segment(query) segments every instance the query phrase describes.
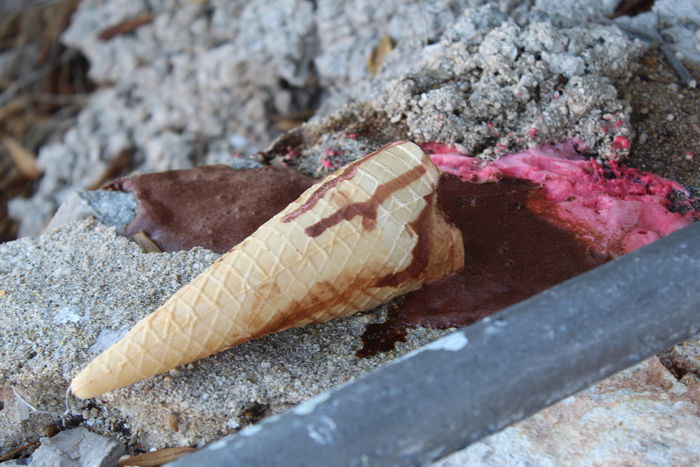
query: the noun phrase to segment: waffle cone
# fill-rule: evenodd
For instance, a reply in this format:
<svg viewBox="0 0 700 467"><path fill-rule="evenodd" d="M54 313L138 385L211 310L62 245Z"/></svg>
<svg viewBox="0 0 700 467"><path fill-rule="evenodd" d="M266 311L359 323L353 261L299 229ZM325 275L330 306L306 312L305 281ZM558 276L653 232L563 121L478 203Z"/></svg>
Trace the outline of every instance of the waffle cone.
<svg viewBox="0 0 700 467"><path fill-rule="evenodd" d="M385 147L336 172L312 187L179 291L157 310L138 323L118 342L101 354L76 376L71 385L74 395L83 398L92 397L204 357L266 334L310 323L322 322L372 308L423 284L438 279L463 266L464 258L461 233L446 221L437 204L438 170L415 143L399 142Z"/></svg>

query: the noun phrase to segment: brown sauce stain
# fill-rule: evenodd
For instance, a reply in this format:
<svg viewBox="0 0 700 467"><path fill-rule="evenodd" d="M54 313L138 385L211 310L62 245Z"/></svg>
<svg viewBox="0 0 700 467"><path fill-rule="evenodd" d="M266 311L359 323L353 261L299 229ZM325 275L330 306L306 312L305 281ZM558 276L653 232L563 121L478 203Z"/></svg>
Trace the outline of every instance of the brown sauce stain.
<svg viewBox="0 0 700 467"><path fill-rule="evenodd" d="M304 323L314 323L325 322L338 316L317 315L319 310L327 310L341 303L350 303L354 299L358 290L367 290L374 287L375 278L383 272L376 269L384 267L382 264L368 267L362 274L346 274L340 277L333 283L322 281L316 284L313 289L309 290L302 300L294 301L285 309L276 312L274 318L265 324L260 323L258 331L244 340L233 342L230 346L237 345L245 341L252 340L273 333L299 326Z"/></svg>
<svg viewBox="0 0 700 467"><path fill-rule="evenodd" d="M396 286L410 279L417 278L427 267L430 250L430 225L429 218L431 213L432 199L435 194L434 192L424 197L426 205L417 219L409 224L410 228L417 234L417 241L411 253L411 262L404 270L386 275L377 281L377 287Z"/></svg>
<svg viewBox="0 0 700 467"><path fill-rule="evenodd" d="M281 222L286 223L294 220L307 211L313 208L318 201L330 190L343 181L353 178L356 173L357 165L351 166L344 169L343 172L336 177L325 182L311 194L307 200L298 208L282 217Z"/></svg>
<svg viewBox="0 0 700 467"><path fill-rule="evenodd" d="M407 329L406 325L397 320L389 320L383 323L378 323L368 324L364 333L361 337L364 346L355 355L361 358L368 358L381 352L387 352L393 350L397 342L406 342Z"/></svg>
<svg viewBox="0 0 700 467"><path fill-rule="evenodd" d="M385 202L387 198L397 191L411 184L425 174L427 170L424 165L418 165L407 172L379 186L367 201L348 204L340 208L331 215L310 226L305 229L305 233L310 237L317 237L330 228L345 220L349 220L357 216L361 216L363 228L367 230L372 230L375 225L378 207Z"/></svg>
<svg viewBox="0 0 700 467"><path fill-rule="evenodd" d="M443 175L438 186L438 203L450 221L460 229L463 235L465 254L465 268L461 271L427 285L407 296L403 305L390 313L387 321L368 328L363 337L364 345L357 356L367 357L392 348L394 343L405 338L397 329L420 326L438 328L465 326L608 261L610 256L596 251L577 237L575 233L556 227L533 212L533 207L541 212L544 199L538 185L522 179L505 178L497 182L480 184L465 182L451 175Z"/></svg>
<svg viewBox="0 0 700 467"><path fill-rule="evenodd" d="M283 209L317 181L290 168L265 167L254 169L236 170L224 165L214 165L185 170L180 170L141 175L115 181L103 189L134 192L139 202L134 220L126 229L129 236L141 230L163 250L168 252L186 250L199 246L221 253L226 252L254 232L261 225Z"/></svg>
<svg viewBox="0 0 700 467"><path fill-rule="evenodd" d="M314 207L319 200L323 198L326 193L337 185L342 181L352 179L355 175L358 167L369 159L386 150L392 147L405 143L407 141L397 141L386 145L362 158L357 160L343 168L341 173L333 178L325 182L318 187L301 206L284 216L281 220L284 223L290 222Z"/></svg>

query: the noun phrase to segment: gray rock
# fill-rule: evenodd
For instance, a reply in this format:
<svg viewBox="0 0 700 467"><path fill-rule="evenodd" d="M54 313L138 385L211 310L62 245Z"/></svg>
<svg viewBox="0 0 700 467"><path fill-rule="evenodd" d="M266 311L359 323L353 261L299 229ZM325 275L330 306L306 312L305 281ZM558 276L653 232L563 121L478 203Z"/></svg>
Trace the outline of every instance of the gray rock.
<svg viewBox="0 0 700 467"><path fill-rule="evenodd" d="M539 19L545 17L550 21L556 22L557 25L566 26L574 26L586 22L597 20L612 13L619 3L617 0L593 0L582 3L575 0L535 0L532 15Z"/></svg>
<svg viewBox="0 0 700 467"><path fill-rule="evenodd" d="M58 414L42 413L38 413L17 398L12 388L0 386L0 401L2 408L0 411L0 445L3 455L13 448L18 446L23 443L32 440L36 440L42 428L58 418Z"/></svg>
<svg viewBox="0 0 700 467"><path fill-rule="evenodd" d="M91 219L79 223L68 224L35 238L20 240L0 245L0 290L5 291L0 300L0 353L0 387L14 387L29 404L47 414L25 410L26 421L21 423L16 412L0 411L0 426L7 446L17 444L47 423L47 417L57 419L64 410L65 391L71 379L93 357L219 257L199 247L187 252L144 254L138 246ZM68 399L72 412L83 417L92 430L113 436L145 449L206 443L341 384L446 332L424 329L414 330L395 351L367 359L356 358L366 324L383 319L382 311L362 314L320 325L312 325L264 337L224 352L94 399L95 406L74 398ZM179 419L178 431L174 431L168 422L172 413Z"/></svg>
<svg viewBox="0 0 700 467"><path fill-rule="evenodd" d="M434 464L434 467L485 466L556 466L560 465L579 466L609 465L680 466L694 466L700 464L700 425L698 392L676 381L655 356L635 366L613 376L597 385L574 396L569 397L529 418L483 440Z"/></svg>
<svg viewBox="0 0 700 467"><path fill-rule="evenodd" d="M124 234L126 226L133 220L138 202L134 194L113 191L95 190L97 191L76 192L70 195L61 205L47 226L46 231L52 230L66 224L91 217L108 226L115 227L118 233Z"/></svg>
<svg viewBox="0 0 700 467"><path fill-rule="evenodd" d="M442 42L429 53L425 51L414 72L405 75L387 85L387 90L375 98L375 107L388 113L392 122L407 124L410 137L423 141L455 142L462 144L470 154L487 158L497 157L524 147L551 141L574 139L586 150L608 159L622 159L627 152L611 145L616 136L632 136L629 121L630 106L619 99L610 79L624 77L642 50L641 44L630 40L615 27L592 25L587 27L557 28L548 23L534 23L524 27L508 22L487 31L478 41ZM465 16L473 14L470 9Z"/></svg>
<svg viewBox="0 0 700 467"><path fill-rule="evenodd" d="M135 215L137 205L137 201L134 194L130 193L114 192L99 190L79 193L79 195L93 211L96 219L102 223L108 226L120 228L130 223Z"/></svg>
<svg viewBox="0 0 700 467"><path fill-rule="evenodd" d="M694 0L656 0L651 11L642 13L633 17L623 17L616 19L618 23L644 29L657 29L680 58L700 64L700 32L700 4Z"/></svg>
<svg viewBox="0 0 700 467"><path fill-rule="evenodd" d="M62 415L64 391L78 369L120 337L129 328L219 256L201 249L178 253L146 254L111 229L89 220L64 226L33 239L23 239L0 246L1 334L0 388L14 387L33 408L16 399L9 388L1 392L5 409L0 412L0 430L6 447L35 436L42 426ZM90 402L68 399L72 414L81 416L91 429L144 449L181 445L202 445L334 387L440 336L444 332L422 329L410 331L408 342L400 344L396 351L363 360L354 356L366 325L384 318L383 310L267 336L194 363L107 394ZM691 465L698 460L700 441L697 394L700 385L681 385L654 359L620 374L474 446L444 466L467 464L486 465L558 465L575 458L580 466L622 457L635 464L662 465L665 459L677 465ZM173 413L178 422L176 432L172 425Z"/></svg>
<svg viewBox="0 0 700 467"><path fill-rule="evenodd" d="M28 465L36 467L112 467L125 451L124 445L89 431L84 426L73 429L65 430L50 438L42 438L40 447L31 455Z"/></svg>

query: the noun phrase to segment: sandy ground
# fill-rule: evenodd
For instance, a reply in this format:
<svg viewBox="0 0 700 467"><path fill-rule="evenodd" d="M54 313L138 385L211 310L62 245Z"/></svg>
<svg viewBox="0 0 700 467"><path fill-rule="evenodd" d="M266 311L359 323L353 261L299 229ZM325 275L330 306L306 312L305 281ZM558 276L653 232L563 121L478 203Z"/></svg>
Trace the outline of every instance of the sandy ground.
<svg viewBox="0 0 700 467"><path fill-rule="evenodd" d="M632 124L637 136L632 143L632 150L626 163L631 166L652 172L677 181L688 187L695 196L700 195L700 89L685 87L656 50L651 50L644 55L641 65L628 86L621 86L622 96L632 104ZM686 64L694 76L700 76L700 67L690 64Z"/></svg>

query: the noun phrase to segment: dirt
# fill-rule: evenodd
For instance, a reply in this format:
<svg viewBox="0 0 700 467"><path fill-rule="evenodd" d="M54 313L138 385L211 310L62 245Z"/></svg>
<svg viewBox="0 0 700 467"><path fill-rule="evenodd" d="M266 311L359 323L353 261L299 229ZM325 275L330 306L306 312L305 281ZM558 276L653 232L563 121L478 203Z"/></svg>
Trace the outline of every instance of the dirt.
<svg viewBox="0 0 700 467"><path fill-rule="evenodd" d="M643 56L638 70L629 84L617 86L622 96L632 104L632 124L636 132L629 158L625 162L630 166L655 173L685 185L696 198L700 195L700 89L685 87L657 50L653 48ZM686 66L695 77L700 77L700 67L686 62Z"/></svg>

